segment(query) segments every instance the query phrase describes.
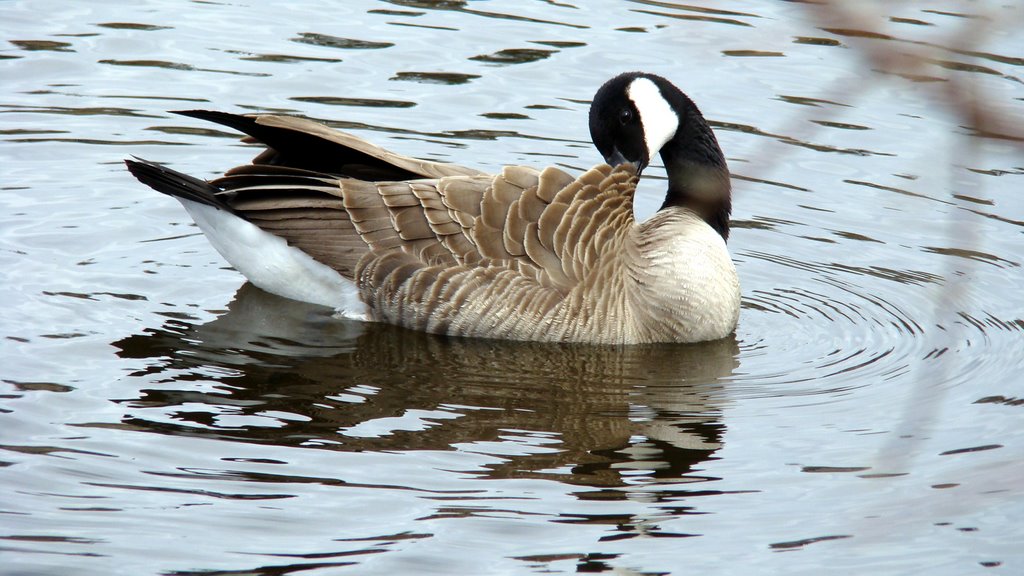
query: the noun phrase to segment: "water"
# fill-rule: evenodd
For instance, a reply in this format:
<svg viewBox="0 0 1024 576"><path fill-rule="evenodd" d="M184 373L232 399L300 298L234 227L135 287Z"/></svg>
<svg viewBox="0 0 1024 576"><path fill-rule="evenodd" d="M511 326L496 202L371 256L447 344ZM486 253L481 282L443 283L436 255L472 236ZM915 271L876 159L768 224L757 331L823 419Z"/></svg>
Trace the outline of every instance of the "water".
<svg viewBox="0 0 1024 576"><path fill-rule="evenodd" d="M1024 571L1024 492L1022 260L1024 241L1021 8L1011 3L865 3L840 21L797 2L723 2L705 7L656 2L336 2L332 3L8 2L1 4L0 101L2 320L0 431L0 574L504 574L606 572L641 574L851 573L1008 574ZM325 120L399 152L492 170L515 163L582 170L599 161L586 129L587 102L601 81L630 68L663 74L692 96L713 123L734 174L734 230L729 243L743 284L743 312L735 338L703 345L613 349L453 340L331 319L324 310L264 295L226 266L177 203L136 183L120 163L129 154L160 161L209 178L255 154L224 131L165 111L190 108L279 111ZM637 212L654 212L662 185L657 165L646 173ZM865 53L911 53L908 61L868 62ZM958 115L950 96L978 104L973 117Z"/></svg>

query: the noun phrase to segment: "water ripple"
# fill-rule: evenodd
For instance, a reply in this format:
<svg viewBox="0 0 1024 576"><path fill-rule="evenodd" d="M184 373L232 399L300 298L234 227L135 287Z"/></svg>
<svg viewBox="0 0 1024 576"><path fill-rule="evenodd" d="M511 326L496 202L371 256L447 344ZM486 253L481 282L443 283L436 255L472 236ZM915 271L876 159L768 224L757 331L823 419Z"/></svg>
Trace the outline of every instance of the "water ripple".
<svg viewBox="0 0 1024 576"><path fill-rule="evenodd" d="M760 326L769 325L790 335L784 347L789 350L800 350L804 361L798 366L789 366L745 380L744 390L750 394L819 395L876 385L877 379L885 380L906 372L909 367L928 357L930 339L925 326L918 319L921 312L918 307L907 307L898 293L863 287L863 278L872 277L891 281L894 286L919 284L930 285L939 279L908 271L880 270L810 262L762 252L745 252L739 255L810 273L810 283L800 286L753 289L743 300L744 320ZM758 339L742 345L745 355L758 355L764 346ZM807 388L792 385L813 383L813 387Z"/></svg>

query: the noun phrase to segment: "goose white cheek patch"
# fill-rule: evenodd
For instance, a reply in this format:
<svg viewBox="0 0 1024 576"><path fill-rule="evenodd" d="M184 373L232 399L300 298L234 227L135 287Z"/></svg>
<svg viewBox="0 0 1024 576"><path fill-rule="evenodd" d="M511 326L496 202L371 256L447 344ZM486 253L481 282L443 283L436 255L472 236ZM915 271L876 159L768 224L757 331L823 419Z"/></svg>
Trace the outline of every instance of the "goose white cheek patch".
<svg viewBox="0 0 1024 576"><path fill-rule="evenodd" d="M633 103L638 111L644 132L649 161L653 159L660 150L675 134L679 125L679 117L662 95L660 90L654 82L646 78L637 78L631 82L627 90L627 95Z"/></svg>

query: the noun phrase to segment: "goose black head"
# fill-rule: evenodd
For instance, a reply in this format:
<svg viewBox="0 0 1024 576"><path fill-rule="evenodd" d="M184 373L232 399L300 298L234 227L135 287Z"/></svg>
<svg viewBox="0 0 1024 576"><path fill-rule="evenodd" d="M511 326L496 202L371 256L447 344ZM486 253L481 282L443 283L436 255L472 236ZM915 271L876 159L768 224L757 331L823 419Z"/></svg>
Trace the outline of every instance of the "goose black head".
<svg viewBox="0 0 1024 576"><path fill-rule="evenodd" d="M631 163L639 174L668 141L672 139L678 130L685 110L678 109L690 101L668 80L656 75L638 72L630 72L618 75L605 83L597 92L592 102L589 119L592 140L608 164L615 166L624 163Z"/></svg>
<svg viewBox="0 0 1024 576"><path fill-rule="evenodd" d="M628 72L619 75L606 82L597 92L591 105L589 121L592 140L608 164L615 166L625 163L632 164L639 175L659 152L666 170L669 183L663 208L674 206L689 208L697 213L724 238L728 238L731 203L731 187L728 167L713 131L696 106L686 95L665 78L650 73Z"/></svg>

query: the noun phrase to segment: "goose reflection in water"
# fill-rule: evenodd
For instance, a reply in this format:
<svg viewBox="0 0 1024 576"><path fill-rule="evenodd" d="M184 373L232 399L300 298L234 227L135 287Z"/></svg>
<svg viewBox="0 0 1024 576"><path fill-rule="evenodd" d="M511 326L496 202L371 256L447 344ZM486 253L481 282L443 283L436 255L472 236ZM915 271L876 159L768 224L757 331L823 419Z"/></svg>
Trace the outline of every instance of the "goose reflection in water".
<svg viewBox="0 0 1024 576"><path fill-rule="evenodd" d="M504 446L494 454L501 458L487 466L488 478L545 478L578 485L613 487L648 479L675 483L705 479L691 474L721 446L723 383L737 367L738 346L734 337L702 344L634 346L626 347L512 342L435 336L388 325L332 319L329 309L279 298L246 283L223 314L207 324L192 325L176 320L114 343L123 358L145 359L150 367L132 375L147 382L138 398L125 400L131 408L124 424L143 431L245 441L283 446L307 446L346 451L448 450L473 444L472 452L488 453L488 447L518 435L535 445ZM268 427L267 413L286 416ZM247 416L263 423L244 426Z"/></svg>

